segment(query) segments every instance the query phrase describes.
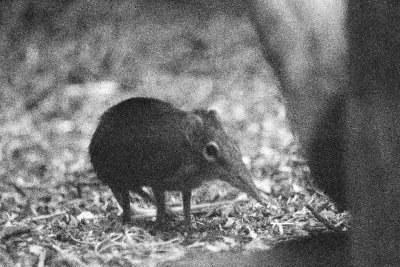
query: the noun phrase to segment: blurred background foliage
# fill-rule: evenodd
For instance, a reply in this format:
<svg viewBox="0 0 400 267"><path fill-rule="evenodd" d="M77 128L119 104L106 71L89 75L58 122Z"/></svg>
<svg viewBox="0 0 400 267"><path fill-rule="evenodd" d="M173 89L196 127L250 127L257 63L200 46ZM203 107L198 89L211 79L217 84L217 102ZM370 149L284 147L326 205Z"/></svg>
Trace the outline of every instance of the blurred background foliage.
<svg viewBox="0 0 400 267"><path fill-rule="evenodd" d="M201 107L217 110L229 134L238 139L244 155L244 160L265 192L274 191L271 181L275 182L279 192L283 181L288 185L283 191L290 192L293 178L299 182L307 169L297 154L297 146L289 129L282 98L270 68L261 56L257 36L246 15L246 6L239 1L211 0L194 1L178 0L137 0L101 1L79 0L31 1L5 1L1 9L0 75L0 147L1 151L0 172L3 181L9 181L20 186L47 184L55 185L68 181L84 181L93 177L87 155L87 147L99 117L106 109L120 100L135 96L147 96L160 98L186 110Z"/></svg>

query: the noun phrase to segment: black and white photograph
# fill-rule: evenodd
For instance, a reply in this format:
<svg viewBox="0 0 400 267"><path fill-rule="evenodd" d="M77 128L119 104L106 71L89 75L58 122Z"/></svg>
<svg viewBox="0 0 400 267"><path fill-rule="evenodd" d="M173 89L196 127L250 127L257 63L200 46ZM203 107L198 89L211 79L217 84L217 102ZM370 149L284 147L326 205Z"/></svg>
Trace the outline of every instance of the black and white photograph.
<svg viewBox="0 0 400 267"><path fill-rule="evenodd" d="M400 1L386 0L4 0L0 7L0 266L74 266L147 266L152 267L217 266L400 266Z"/></svg>

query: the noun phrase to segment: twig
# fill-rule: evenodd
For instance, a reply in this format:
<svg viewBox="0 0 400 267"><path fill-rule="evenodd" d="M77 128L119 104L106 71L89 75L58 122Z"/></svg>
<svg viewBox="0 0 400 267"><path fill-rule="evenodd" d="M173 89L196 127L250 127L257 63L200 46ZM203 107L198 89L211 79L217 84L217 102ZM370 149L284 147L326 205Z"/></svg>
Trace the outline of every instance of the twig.
<svg viewBox="0 0 400 267"><path fill-rule="evenodd" d="M213 213L214 215L215 210L216 212L217 207L213 207L215 208L212 208L206 213L205 218L209 218Z"/></svg>
<svg viewBox="0 0 400 267"><path fill-rule="evenodd" d="M306 204L307 209L311 212L316 219L322 223L329 229L339 233L343 232L341 228L337 227L336 227L329 222L329 221L324 218L317 212L308 204Z"/></svg>
<svg viewBox="0 0 400 267"><path fill-rule="evenodd" d="M5 227L0 233L0 240L2 241L11 238L12 236L16 236L28 233L32 230L32 228L27 226L8 226L10 227Z"/></svg>
<svg viewBox="0 0 400 267"><path fill-rule="evenodd" d="M21 195L21 196L26 197L26 194L23 189L19 187L14 183L9 181L5 181L4 183L12 187L12 189L13 187L15 191Z"/></svg>
<svg viewBox="0 0 400 267"><path fill-rule="evenodd" d="M44 250L39 254L39 258L37 266L40 267L44 267L45 265L46 254L46 250Z"/></svg>
<svg viewBox="0 0 400 267"><path fill-rule="evenodd" d="M89 242L81 241L75 238L70 234L69 233L69 238L72 238L70 239L77 243L82 244L88 245L95 246L95 242Z"/></svg>
<svg viewBox="0 0 400 267"><path fill-rule="evenodd" d="M46 219L62 215L67 214L67 212L66 211L62 211L60 212L56 212L51 214L35 216L36 217L25 218L27 219L22 220L22 222L31 221L35 221L39 220Z"/></svg>

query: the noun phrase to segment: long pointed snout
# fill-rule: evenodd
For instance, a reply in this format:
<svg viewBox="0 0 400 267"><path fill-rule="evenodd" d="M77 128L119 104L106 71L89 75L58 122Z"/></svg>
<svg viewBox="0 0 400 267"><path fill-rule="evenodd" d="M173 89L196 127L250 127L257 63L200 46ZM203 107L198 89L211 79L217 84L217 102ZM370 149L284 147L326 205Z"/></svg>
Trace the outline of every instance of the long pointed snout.
<svg viewBox="0 0 400 267"><path fill-rule="evenodd" d="M231 174L231 175L225 179L223 179L233 186L246 193L253 198L263 205L266 205L267 203L266 199L262 197L259 190L255 185L253 179L253 178L250 173L247 169L244 164L239 164L242 166L236 166L235 170L229 173Z"/></svg>

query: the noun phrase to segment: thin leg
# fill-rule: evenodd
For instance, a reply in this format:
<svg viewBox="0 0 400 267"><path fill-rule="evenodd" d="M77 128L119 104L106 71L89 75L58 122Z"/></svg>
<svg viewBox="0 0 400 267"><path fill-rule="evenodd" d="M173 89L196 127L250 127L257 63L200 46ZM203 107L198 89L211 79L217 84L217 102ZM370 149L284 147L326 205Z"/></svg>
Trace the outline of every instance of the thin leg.
<svg viewBox="0 0 400 267"><path fill-rule="evenodd" d="M183 202L183 206L185 221L185 226L188 231L191 227L191 212L190 208L191 204L191 191L190 189L188 190L182 191Z"/></svg>
<svg viewBox="0 0 400 267"><path fill-rule="evenodd" d="M148 193L141 188L143 187L138 187L133 190L132 191L136 193L145 200L150 202L154 204L155 205L157 205L157 202L155 197L153 193L152 192ZM170 208L168 207L166 207L166 219L171 220L175 219L174 218L174 214Z"/></svg>
<svg viewBox="0 0 400 267"><path fill-rule="evenodd" d="M130 191L119 188L111 188L112 191L118 203L121 207L123 210L122 219L122 223L125 224L129 223L131 215L130 207L129 192Z"/></svg>
<svg viewBox="0 0 400 267"><path fill-rule="evenodd" d="M153 189L156 201L157 209L156 223L157 225L162 226L165 220L166 207L165 202L165 195L163 190L155 189Z"/></svg>

